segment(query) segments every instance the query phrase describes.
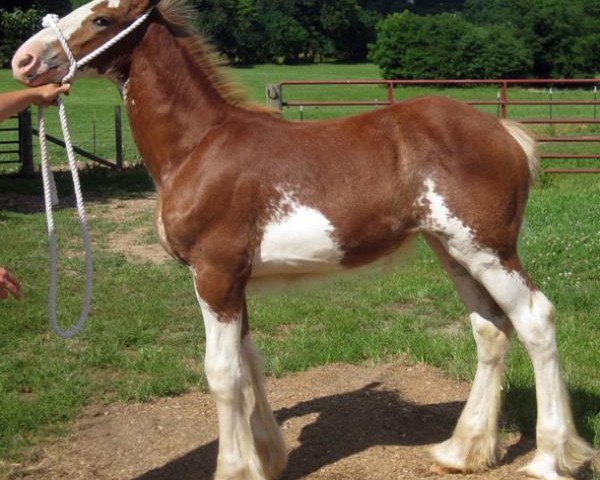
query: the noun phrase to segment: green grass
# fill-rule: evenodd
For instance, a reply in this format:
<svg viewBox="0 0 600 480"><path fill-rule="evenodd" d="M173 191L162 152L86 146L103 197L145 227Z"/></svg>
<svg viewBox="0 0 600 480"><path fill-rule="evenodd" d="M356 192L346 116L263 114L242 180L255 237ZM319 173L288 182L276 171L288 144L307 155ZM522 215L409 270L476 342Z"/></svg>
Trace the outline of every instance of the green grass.
<svg viewBox="0 0 600 480"><path fill-rule="evenodd" d="M117 220L107 217L106 202L142 197L152 192L152 182L142 169L132 168L120 173L94 168L81 171L95 249L95 278L91 318L83 333L72 341L61 341L48 332L46 307L48 266L44 219L40 205L24 209L18 203L22 195L40 195L40 180L0 174L0 192L9 193L16 203L0 206L0 264L10 268L24 283L24 301L0 303L0 462L23 458L28 447L41 445L50 436L63 433L85 404L121 401L143 401L159 396L179 394L194 386L205 387L201 366L203 331L188 272L171 261L160 265L132 262L108 247L109 236L151 225L151 210ZM476 353L464 311L443 271L426 247L419 243L413 260L393 272L371 274L362 278L341 278L331 283L270 293L257 292L250 296L251 325L258 344L265 355L270 374L278 376L333 362L383 361L404 352L413 359L441 367L456 378L472 378ZM579 428L585 437L600 447L600 271L600 180L594 176L544 177L533 190L521 242L521 254L534 280L558 308L558 336L563 366ZM82 293L83 271L77 222L68 203L56 213L61 247L59 303L61 322L65 325L78 317ZM263 66L233 71L254 100L262 100L265 83L297 78L375 78L376 70L370 65L324 65L303 67ZM531 434L535 423L534 383L529 361L516 341L507 365L506 407L516 427ZM83 81L76 85L68 105L76 142L86 137L83 125L89 108L110 110L118 100L115 87L105 81ZM58 174L60 197L69 198L70 188L66 174ZM0 90L11 86L5 71L0 74Z"/></svg>

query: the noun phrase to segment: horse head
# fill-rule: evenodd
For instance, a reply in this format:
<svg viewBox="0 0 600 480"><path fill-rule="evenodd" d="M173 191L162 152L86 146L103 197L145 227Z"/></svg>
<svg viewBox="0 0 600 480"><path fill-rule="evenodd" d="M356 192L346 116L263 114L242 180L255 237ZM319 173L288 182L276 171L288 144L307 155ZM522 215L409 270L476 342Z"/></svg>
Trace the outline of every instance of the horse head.
<svg viewBox="0 0 600 480"><path fill-rule="evenodd" d="M57 22L57 27L62 33L75 60L80 60L118 35L132 24L156 4L159 0L94 0L75 10ZM36 86L48 83L59 83L69 71L71 64L54 28L46 27L26 41L17 51L12 60L13 74L16 80L29 86ZM101 74L111 77L118 77L120 72L127 67L127 48L133 46L135 35L140 35L139 30L96 58L80 68L77 73L89 76Z"/></svg>

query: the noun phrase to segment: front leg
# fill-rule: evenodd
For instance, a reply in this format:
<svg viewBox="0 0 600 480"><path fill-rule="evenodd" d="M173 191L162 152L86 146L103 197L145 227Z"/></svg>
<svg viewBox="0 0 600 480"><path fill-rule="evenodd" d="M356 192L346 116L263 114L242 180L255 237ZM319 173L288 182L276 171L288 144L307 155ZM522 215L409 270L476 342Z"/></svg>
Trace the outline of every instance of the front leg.
<svg viewBox="0 0 600 480"><path fill-rule="evenodd" d="M217 407L219 423L219 448L215 480L269 480L277 478L284 469L287 459L287 454L284 442L265 395L262 369L249 334L243 284L238 276L209 266L194 268L194 282L205 325L206 337L205 368L209 386Z"/></svg>

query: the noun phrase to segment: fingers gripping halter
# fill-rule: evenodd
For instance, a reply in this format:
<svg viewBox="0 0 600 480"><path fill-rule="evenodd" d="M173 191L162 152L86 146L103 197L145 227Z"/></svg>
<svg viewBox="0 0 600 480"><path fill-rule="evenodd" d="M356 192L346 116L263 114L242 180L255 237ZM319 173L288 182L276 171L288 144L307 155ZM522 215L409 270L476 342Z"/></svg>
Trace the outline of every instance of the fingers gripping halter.
<svg viewBox="0 0 600 480"><path fill-rule="evenodd" d="M57 317L57 245L52 206L59 204L54 178L50 166L46 135L44 112L44 107L40 105L38 116L42 174L50 255L50 273L49 312L51 328L60 338L70 338L76 335L83 327L89 315L91 300L93 263L92 258L91 244L76 162L67 121L65 106L62 100L58 97L59 116L74 186L75 197L85 250L86 276L85 296L79 321L71 329L64 331L58 326ZM76 60L63 34L58 25L59 16L52 14L46 15L43 20L43 26L54 30L70 64L69 71L62 80L62 84L71 83L76 71L105 51L123 38L147 19L153 9L151 9L109 41L80 60Z"/></svg>

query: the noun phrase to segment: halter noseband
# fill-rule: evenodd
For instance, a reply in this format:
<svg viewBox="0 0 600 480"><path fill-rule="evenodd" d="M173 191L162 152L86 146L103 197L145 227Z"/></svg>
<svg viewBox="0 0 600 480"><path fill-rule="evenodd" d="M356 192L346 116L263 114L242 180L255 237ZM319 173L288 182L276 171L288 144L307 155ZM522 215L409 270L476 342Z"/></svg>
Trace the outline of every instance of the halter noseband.
<svg viewBox="0 0 600 480"><path fill-rule="evenodd" d="M146 12L125 29L120 32L114 37L81 59L76 60L58 24L59 18L57 14L48 14L43 18L42 23L43 27L52 28L56 34L61 45L66 54L70 64L69 71L62 80L62 83L69 83L73 78L77 70L81 68L121 40L145 21L149 17L152 12L154 7L150 7Z"/></svg>

